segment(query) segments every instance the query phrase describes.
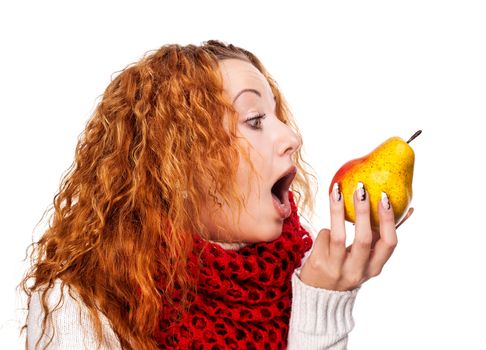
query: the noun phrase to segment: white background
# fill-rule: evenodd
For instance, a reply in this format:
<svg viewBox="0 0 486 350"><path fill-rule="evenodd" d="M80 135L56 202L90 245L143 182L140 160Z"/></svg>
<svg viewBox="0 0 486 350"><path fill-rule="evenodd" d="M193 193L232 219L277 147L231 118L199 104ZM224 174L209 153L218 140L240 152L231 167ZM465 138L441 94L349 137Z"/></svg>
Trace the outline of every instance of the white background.
<svg viewBox="0 0 486 350"><path fill-rule="evenodd" d="M21 303L16 291L26 265L22 262L27 245L42 232L41 226L34 228L57 191L61 177L72 161L77 140L112 74L140 58L147 51L169 43L198 43L213 38L231 42L255 52L275 78L289 101L304 136L304 152L319 177L316 217L313 224L316 229L329 226L327 190L334 172L346 161L366 154L391 135L406 139L420 128L424 133L411 144L416 153L413 206L416 213L399 230L399 246L381 275L365 284L358 295L354 311L356 326L350 336L349 349L485 349L486 241L485 127L482 121L486 113L486 11L482 1L335 1L331 2L237 1L207 1L131 1L78 1L11 1L0 4L0 150L1 154L0 263L0 348L5 349L22 349L23 339L17 335L22 320Z"/></svg>

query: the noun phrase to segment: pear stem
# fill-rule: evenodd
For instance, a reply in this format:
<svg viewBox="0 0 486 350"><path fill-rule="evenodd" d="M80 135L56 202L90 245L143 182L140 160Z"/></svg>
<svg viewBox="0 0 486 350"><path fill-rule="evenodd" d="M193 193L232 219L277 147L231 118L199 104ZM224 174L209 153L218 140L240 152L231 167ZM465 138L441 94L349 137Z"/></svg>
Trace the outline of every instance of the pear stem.
<svg viewBox="0 0 486 350"><path fill-rule="evenodd" d="M422 133L422 130L419 130L413 134L407 142L408 143L409 143L417 137Z"/></svg>

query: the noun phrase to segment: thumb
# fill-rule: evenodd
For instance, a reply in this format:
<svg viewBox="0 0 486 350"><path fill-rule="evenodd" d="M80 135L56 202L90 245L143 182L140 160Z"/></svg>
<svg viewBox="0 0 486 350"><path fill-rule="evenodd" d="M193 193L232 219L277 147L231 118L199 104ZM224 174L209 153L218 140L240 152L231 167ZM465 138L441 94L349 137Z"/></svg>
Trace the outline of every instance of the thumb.
<svg viewBox="0 0 486 350"><path fill-rule="evenodd" d="M331 231L328 229L324 229L320 230L314 242L313 250L311 254L315 254L317 256L326 256L329 254L330 234Z"/></svg>
<svg viewBox="0 0 486 350"><path fill-rule="evenodd" d="M396 229L398 229L398 227L402 225L412 214L414 212L414 208L412 207L410 208L409 208L406 214L402 219L396 226Z"/></svg>

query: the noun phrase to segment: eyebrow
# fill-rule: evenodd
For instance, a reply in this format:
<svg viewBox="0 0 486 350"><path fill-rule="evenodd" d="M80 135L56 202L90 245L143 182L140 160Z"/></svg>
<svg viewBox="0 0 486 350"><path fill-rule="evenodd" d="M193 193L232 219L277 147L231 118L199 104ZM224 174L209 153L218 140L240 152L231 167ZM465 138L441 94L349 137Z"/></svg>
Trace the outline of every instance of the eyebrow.
<svg viewBox="0 0 486 350"><path fill-rule="evenodd" d="M246 92L251 92L255 94L261 98L262 97L261 93L257 90L255 89L248 88L241 90L234 98L232 103L235 104L233 103L237 100L239 96ZM276 101L276 97L274 96L273 95L273 100Z"/></svg>
<svg viewBox="0 0 486 350"><path fill-rule="evenodd" d="M237 100L239 96L246 92L251 92L255 94L260 97L262 96L261 94L258 90L249 88L248 89L244 89L239 92L235 97L233 100L233 103Z"/></svg>

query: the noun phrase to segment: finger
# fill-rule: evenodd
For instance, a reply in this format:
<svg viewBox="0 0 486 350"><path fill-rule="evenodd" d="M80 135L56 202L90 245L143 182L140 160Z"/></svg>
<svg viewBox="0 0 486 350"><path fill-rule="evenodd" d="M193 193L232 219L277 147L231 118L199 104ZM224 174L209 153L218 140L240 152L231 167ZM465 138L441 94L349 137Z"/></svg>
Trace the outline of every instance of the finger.
<svg viewBox="0 0 486 350"><path fill-rule="evenodd" d="M329 253L332 262L338 265L341 265L346 255L346 241L345 222L344 203L344 199L340 191L338 183L335 183L332 191L330 195L331 224Z"/></svg>
<svg viewBox="0 0 486 350"><path fill-rule="evenodd" d="M372 230L372 238L371 249L374 249L374 247L377 241L379 240L380 236L380 231L378 227L378 229L373 227Z"/></svg>
<svg viewBox="0 0 486 350"><path fill-rule="evenodd" d="M409 208L406 214L400 222L396 225L396 229L398 229L398 227L402 225L412 214L414 212L414 208L412 207L410 208Z"/></svg>
<svg viewBox="0 0 486 350"><path fill-rule="evenodd" d="M380 225L379 229L380 231L380 238L376 243L370 259L367 275L367 277L373 277L381 273L383 267L391 256L398 242L397 238L393 208L387 197L386 193L382 192L382 199L378 204L378 210Z"/></svg>
<svg viewBox="0 0 486 350"><path fill-rule="evenodd" d="M353 246L351 250L351 258L354 263L354 269L364 269L367 265L369 258L372 240L372 232L370 220L370 207L368 195L362 183L360 181L354 195L354 206L356 218L355 219L355 237L353 242Z"/></svg>

